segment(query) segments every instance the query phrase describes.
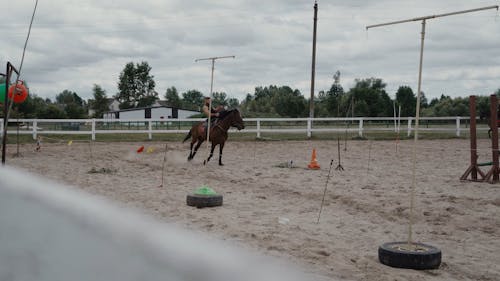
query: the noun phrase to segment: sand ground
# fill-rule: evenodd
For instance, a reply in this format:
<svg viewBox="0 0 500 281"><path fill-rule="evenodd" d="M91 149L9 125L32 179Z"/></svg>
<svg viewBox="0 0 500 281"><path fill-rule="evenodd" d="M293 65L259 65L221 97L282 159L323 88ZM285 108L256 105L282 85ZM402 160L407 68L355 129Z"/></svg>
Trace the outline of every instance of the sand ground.
<svg viewBox="0 0 500 281"><path fill-rule="evenodd" d="M469 140L443 140L419 141L417 151L415 200L413 232L414 240L436 246L443 251L442 264L438 270L422 271L396 269L380 264L377 258L377 247L384 242L406 240L408 236L410 194L412 178L412 141L349 141L341 144L340 153L343 172L335 169L339 164L337 141L292 141L226 142L223 159L225 166L219 167L215 158L204 167L202 159L207 154L204 149L190 162L186 161L189 145L178 142L116 143L43 143L41 152L35 152L34 145L21 145L21 157L10 158L16 146L9 146L8 165L20 167L29 171L141 210L163 221L177 223L184 227L222 238L238 245L291 261L306 270L332 280L500 280L500 184L462 182L458 179L469 166ZM186 206L186 195L203 185L208 185L224 196L223 207L199 209ZM488 140L478 140L479 161L491 161L491 147ZM310 160L312 148L316 148L320 170L305 169ZM326 193L319 224L317 221L325 187ZM135 151L142 145L146 147L142 154ZM294 161L291 169L285 164ZM332 167L327 185L330 163Z"/></svg>

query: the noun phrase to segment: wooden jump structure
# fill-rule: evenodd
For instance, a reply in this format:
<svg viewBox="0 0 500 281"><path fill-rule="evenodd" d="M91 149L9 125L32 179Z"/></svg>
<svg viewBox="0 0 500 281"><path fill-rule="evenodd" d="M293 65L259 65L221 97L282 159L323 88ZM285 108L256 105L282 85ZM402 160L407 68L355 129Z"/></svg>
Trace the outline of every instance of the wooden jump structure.
<svg viewBox="0 0 500 281"><path fill-rule="evenodd" d="M476 96L470 96L469 100L470 112L470 148L471 158L470 165L463 175L460 178L460 180L467 180L480 182L485 181L491 183L495 183L499 182L499 176L500 172L499 163L498 134L497 118L498 110L498 100L496 95L490 95L490 127L492 131L491 137L492 149L492 161L490 170L485 174L480 170L479 166L484 166L477 163L477 146L476 123Z"/></svg>

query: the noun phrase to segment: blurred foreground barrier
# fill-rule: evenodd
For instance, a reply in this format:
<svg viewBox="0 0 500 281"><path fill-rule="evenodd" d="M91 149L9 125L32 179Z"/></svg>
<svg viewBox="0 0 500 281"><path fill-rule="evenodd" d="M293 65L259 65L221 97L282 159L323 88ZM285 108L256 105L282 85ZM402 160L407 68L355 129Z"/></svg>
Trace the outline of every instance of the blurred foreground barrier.
<svg viewBox="0 0 500 281"><path fill-rule="evenodd" d="M176 226L157 222L143 215L118 207L107 201L27 174L11 168L0 167L0 280L45 281L74 280L105 280L109 281L148 280L230 281L245 280L261 281L266 280L319 280L315 277L299 274L288 265L279 264L276 260L240 250L221 241L207 238L201 233L191 233Z"/></svg>

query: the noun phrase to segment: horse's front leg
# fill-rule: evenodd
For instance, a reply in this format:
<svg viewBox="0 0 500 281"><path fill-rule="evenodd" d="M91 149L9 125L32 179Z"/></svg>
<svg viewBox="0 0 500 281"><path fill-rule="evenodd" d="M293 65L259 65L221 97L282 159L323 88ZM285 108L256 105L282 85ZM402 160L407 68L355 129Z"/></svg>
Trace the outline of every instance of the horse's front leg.
<svg viewBox="0 0 500 281"><path fill-rule="evenodd" d="M219 146L219 165L221 166L225 165L222 162L222 150L223 152L224 143L221 143Z"/></svg>
<svg viewBox="0 0 500 281"><path fill-rule="evenodd" d="M216 144L212 143L211 146L211 148L209 156L205 162L204 160L204 164L208 163L211 158L212 158L213 154Z"/></svg>

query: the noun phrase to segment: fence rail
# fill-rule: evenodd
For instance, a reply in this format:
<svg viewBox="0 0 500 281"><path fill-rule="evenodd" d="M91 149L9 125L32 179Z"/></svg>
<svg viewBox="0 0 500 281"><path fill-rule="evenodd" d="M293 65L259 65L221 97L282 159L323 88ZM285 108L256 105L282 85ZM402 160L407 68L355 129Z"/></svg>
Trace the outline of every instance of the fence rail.
<svg viewBox="0 0 500 281"><path fill-rule="evenodd" d="M98 134L147 134L149 139L152 139L154 134L187 133L193 124L205 119L132 119L128 120L118 119L9 119L8 134L18 133L33 136L34 140L39 135L57 134L78 135L91 135L93 141ZM246 129L240 132L255 133L257 138L261 137L262 133L304 133L306 137L311 137L313 133L338 132L346 132L357 133L360 138L367 132L400 132L405 131L409 137L412 133L415 125L415 117L408 117L397 119L390 117L357 117L353 118L245 118ZM433 131L452 132L459 138L463 131L467 131L470 117L455 117L426 117L420 118L419 131ZM3 119L0 123L0 130L3 135ZM487 130L486 126L477 130ZM233 128L229 132L238 132Z"/></svg>

